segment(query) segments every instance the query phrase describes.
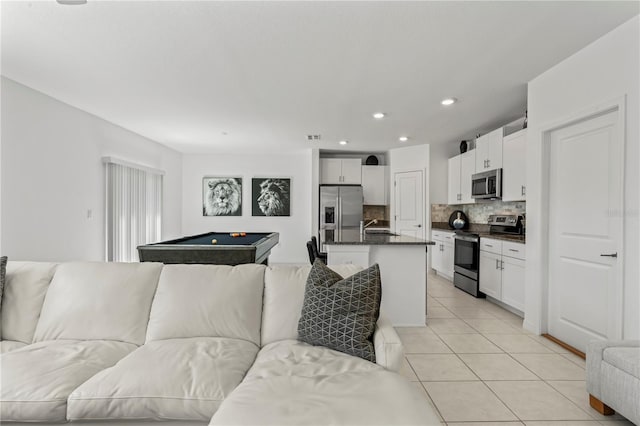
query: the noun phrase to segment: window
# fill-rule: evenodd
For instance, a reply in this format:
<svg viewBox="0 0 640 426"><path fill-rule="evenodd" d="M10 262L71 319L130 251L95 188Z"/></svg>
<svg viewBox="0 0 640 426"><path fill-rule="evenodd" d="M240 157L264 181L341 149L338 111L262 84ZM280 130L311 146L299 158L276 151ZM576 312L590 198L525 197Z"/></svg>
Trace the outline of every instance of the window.
<svg viewBox="0 0 640 426"><path fill-rule="evenodd" d="M164 172L132 164L106 156L103 160L106 166L106 261L134 262L139 260L137 250L138 245L154 242L161 240L163 177Z"/></svg>

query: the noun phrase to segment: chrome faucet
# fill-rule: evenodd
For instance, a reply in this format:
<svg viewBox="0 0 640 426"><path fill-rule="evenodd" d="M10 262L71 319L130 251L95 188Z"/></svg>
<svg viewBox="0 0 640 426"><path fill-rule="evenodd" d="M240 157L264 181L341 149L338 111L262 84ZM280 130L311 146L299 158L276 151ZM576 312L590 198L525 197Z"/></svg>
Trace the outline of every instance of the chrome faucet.
<svg viewBox="0 0 640 426"><path fill-rule="evenodd" d="M378 223L377 219L374 219L365 224L364 221L360 221L360 234L363 235L366 228L373 224L377 224Z"/></svg>

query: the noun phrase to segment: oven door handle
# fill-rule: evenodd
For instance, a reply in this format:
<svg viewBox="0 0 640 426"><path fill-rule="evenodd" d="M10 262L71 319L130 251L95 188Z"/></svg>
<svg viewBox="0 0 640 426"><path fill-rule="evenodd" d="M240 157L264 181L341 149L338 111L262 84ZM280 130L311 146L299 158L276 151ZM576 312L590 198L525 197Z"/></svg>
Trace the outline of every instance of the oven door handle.
<svg viewBox="0 0 640 426"><path fill-rule="evenodd" d="M466 236L454 235L454 239L471 242L478 243L479 243L479 239L476 237Z"/></svg>

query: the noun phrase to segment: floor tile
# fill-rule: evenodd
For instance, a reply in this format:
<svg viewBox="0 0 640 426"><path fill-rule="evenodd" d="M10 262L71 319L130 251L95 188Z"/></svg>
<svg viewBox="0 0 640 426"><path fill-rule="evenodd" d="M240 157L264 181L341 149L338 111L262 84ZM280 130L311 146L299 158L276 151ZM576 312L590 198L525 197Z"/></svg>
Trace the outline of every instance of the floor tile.
<svg viewBox="0 0 640 426"><path fill-rule="evenodd" d="M409 380L413 382L417 382L419 381L415 373L405 357L403 360L402 366L401 367L399 373L405 377Z"/></svg>
<svg viewBox="0 0 640 426"><path fill-rule="evenodd" d="M566 354L570 352L563 347L559 345L547 338L543 336L535 335L530 335L531 338L537 342L543 345L552 351L556 353L562 353Z"/></svg>
<svg viewBox="0 0 640 426"><path fill-rule="evenodd" d="M475 318L480 319L492 319L497 318L493 314L479 307L453 307L449 308L456 316L462 319L471 319Z"/></svg>
<svg viewBox="0 0 640 426"><path fill-rule="evenodd" d="M520 422L448 422L447 425L450 426L523 426L524 424Z"/></svg>
<svg viewBox="0 0 640 426"><path fill-rule="evenodd" d="M504 354L460 354L459 356L462 360L475 374L479 376L481 380L486 380L490 381L495 380L539 380L539 378L515 360L510 355Z"/></svg>
<svg viewBox="0 0 640 426"><path fill-rule="evenodd" d="M426 324L437 334L454 334L465 333L477 333L477 331L475 330L462 320L457 318L453 319L429 319Z"/></svg>
<svg viewBox="0 0 640 426"><path fill-rule="evenodd" d="M441 422L444 422L433 402L420 382L415 382L414 384L416 388L417 388L421 395L423 395L426 401L431 407L433 412L435 412Z"/></svg>
<svg viewBox="0 0 640 426"><path fill-rule="evenodd" d="M440 305L440 307L427 307L427 318L456 318L456 315L452 312L450 311L446 308Z"/></svg>
<svg viewBox="0 0 640 426"><path fill-rule="evenodd" d="M584 369L586 369L586 360L583 358L579 356L572 353L570 353L564 354L563 352L562 356L572 362Z"/></svg>
<svg viewBox="0 0 640 426"><path fill-rule="evenodd" d="M612 420L601 421L599 422L601 425L610 426L636 426L631 422L625 419L620 421Z"/></svg>
<svg viewBox="0 0 640 426"><path fill-rule="evenodd" d="M618 414L611 416L604 416L590 406L589 399L589 395L586 389L586 381L548 381L547 383L575 404L584 411L591 415L596 420L602 421L611 420L624 420L624 418Z"/></svg>
<svg viewBox="0 0 640 426"><path fill-rule="evenodd" d="M487 338L508 353L540 353L553 354L552 350L537 342L526 335L522 334L495 334L483 333Z"/></svg>
<svg viewBox="0 0 640 426"><path fill-rule="evenodd" d="M586 376L585 370L565 358L559 354L511 354L515 359L544 380L585 380Z"/></svg>
<svg viewBox="0 0 640 426"><path fill-rule="evenodd" d="M410 335L434 335L433 331L428 327L424 326L425 327L418 326L414 327L395 327L396 332L401 336Z"/></svg>
<svg viewBox="0 0 640 426"><path fill-rule="evenodd" d="M428 382L424 383L425 388L446 422L458 422L473 421L477 422L488 421L518 421L516 417L496 396L483 382Z"/></svg>
<svg viewBox="0 0 640 426"><path fill-rule="evenodd" d="M439 334L439 337L452 349L454 353L502 353L503 351L483 336L479 334Z"/></svg>
<svg viewBox="0 0 640 426"><path fill-rule="evenodd" d="M590 421L583 420L579 421L526 421L525 424L527 426L598 426L601 424L596 421Z"/></svg>
<svg viewBox="0 0 640 426"><path fill-rule="evenodd" d="M479 332L485 334L485 333L492 334L512 334L519 333L518 329L511 325L506 321L493 318L495 319L464 319L470 326Z"/></svg>
<svg viewBox="0 0 640 426"><path fill-rule="evenodd" d="M493 390L500 399L522 420L593 420L590 416L546 383L539 381L497 381L493 382L486 382L486 385Z"/></svg>
<svg viewBox="0 0 640 426"><path fill-rule="evenodd" d="M462 308L466 307L471 308L477 306L477 302L471 298L470 299L459 297L438 297L437 300L444 306L448 308L452 308L457 307Z"/></svg>
<svg viewBox="0 0 640 426"><path fill-rule="evenodd" d="M432 335L410 334L402 335L401 333L400 337L404 347L405 354L420 353L426 354L437 353L452 353L448 346L438 337L434 334Z"/></svg>
<svg viewBox="0 0 640 426"><path fill-rule="evenodd" d="M479 380L477 376L454 354L411 354L407 356L409 363L413 368L417 376L420 381L460 381Z"/></svg>

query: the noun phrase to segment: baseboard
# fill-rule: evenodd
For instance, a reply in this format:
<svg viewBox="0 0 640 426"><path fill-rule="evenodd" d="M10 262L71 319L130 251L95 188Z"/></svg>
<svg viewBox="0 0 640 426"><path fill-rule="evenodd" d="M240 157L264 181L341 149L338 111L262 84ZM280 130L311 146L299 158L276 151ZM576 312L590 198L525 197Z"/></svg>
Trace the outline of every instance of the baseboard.
<svg viewBox="0 0 640 426"><path fill-rule="evenodd" d="M550 340L559 345L570 352L582 358L582 359L586 359L586 354L583 352L564 342L548 334L542 334L542 336Z"/></svg>

